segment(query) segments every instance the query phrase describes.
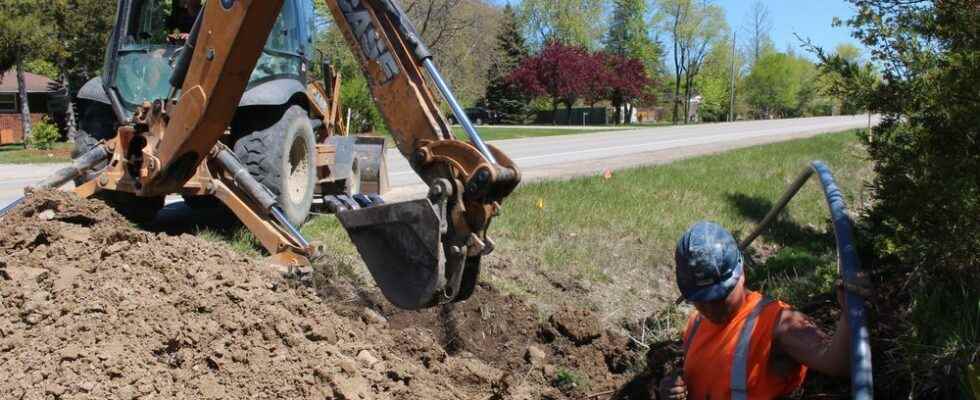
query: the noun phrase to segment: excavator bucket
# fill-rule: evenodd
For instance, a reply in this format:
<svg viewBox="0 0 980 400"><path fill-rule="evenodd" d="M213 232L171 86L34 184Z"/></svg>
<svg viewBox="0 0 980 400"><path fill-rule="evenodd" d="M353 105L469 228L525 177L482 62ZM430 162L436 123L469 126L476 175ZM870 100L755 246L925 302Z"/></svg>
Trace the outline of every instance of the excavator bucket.
<svg viewBox="0 0 980 400"><path fill-rule="evenodd" d="M444 256L440 239L441 235L440 220L428 198L403 202L386 204L354 210L337 212L337 217L346 230L383 294L391 302L400 308L414 310L434 305L446 284Z"/></svg>

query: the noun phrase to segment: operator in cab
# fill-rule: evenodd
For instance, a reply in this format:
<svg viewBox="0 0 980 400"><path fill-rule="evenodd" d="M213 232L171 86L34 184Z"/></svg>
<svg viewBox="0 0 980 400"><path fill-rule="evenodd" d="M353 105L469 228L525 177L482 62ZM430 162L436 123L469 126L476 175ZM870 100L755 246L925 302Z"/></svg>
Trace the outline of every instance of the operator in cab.
<svg viewBox="0 0 980 400"><path fill-rule="evenodd" d="M187 39L202 5L201 0L174 0L173 7L167 26L171 29L171 34L167 37L171 42L178 43L183 43Z"/></svg>
<svg viewBox="0 0 980 400"><path fill-rule="evenodd" d="M834 377L846 377L850 374L849 328L843 312L832 336L828 336L807 316L781 301L769 299L764 294L746 289L743 257L733 236L717 223L701 221L690 227L678 241L675 251L675 273L682 300L692 304L696 310L689 318L683 337L684 356L682 373L663 377L658 384L651 382L651 391L660 399L722 400L727 399L771 399L790 394L802 385L808 368ZM867 291L864 277L858 285L848 285L848 289L863 294ZM843 284L837 283L838 302L844 307Z"/></svg>

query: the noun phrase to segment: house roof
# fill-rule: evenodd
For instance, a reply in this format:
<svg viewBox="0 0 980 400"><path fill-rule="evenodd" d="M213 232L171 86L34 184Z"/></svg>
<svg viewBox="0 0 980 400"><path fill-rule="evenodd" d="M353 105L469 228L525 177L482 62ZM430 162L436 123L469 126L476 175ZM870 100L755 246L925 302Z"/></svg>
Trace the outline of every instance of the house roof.
<svg viewBox="0 0 980 400"><path fill-rule="evenodd" d="M24 72L24 76L27 92L32 93L45 93L52 92L52 86L56 85L56 82L44 76L26 72ZM2 74L0 78L0 93L15 93L18 91L16 70L11 69Z"/></svg>

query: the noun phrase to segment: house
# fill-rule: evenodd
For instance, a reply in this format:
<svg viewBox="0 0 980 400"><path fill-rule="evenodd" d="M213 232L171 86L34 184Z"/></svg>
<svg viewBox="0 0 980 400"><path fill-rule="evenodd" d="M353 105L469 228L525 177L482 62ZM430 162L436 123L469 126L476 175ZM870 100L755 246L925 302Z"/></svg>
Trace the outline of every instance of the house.
<svg viewBox="0 0 980 400"><path fill-rule="evenodd" d="M44 76L25 72L24 77L30 112L31 120L36 123L46 116L55 120L60 120L63 115L63 95L59 90L58 83ZM17 74L15 70L9 70L0 77L0 144L20 143L23 139L20 102L18 94Z"/></svg>

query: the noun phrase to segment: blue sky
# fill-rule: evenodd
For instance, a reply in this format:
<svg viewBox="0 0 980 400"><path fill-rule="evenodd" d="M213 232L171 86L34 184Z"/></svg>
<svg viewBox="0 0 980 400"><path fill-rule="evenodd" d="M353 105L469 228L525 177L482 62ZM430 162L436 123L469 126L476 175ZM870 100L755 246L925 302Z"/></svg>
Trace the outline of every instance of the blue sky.
<svg viewBox="0 0 980 400"><path fill-rule="evenodd" d="M784 52L789 44L799 50L799 42L794 35L795 32L804 38L809 38L817 45L832 51L837 44L844 42L863 48L857 41L850 37L849 27L832 27L831 23L835 16L845 20L854 15L855 11L851 4L843 0L761 0L767 6L773 25L772 38L777 49ZM715 0L715 3L724 8L730 26L737 29L747 24L750 7L755 1L748 0ZM744 35L743 31L737 30L736 35Z"/></svg>

